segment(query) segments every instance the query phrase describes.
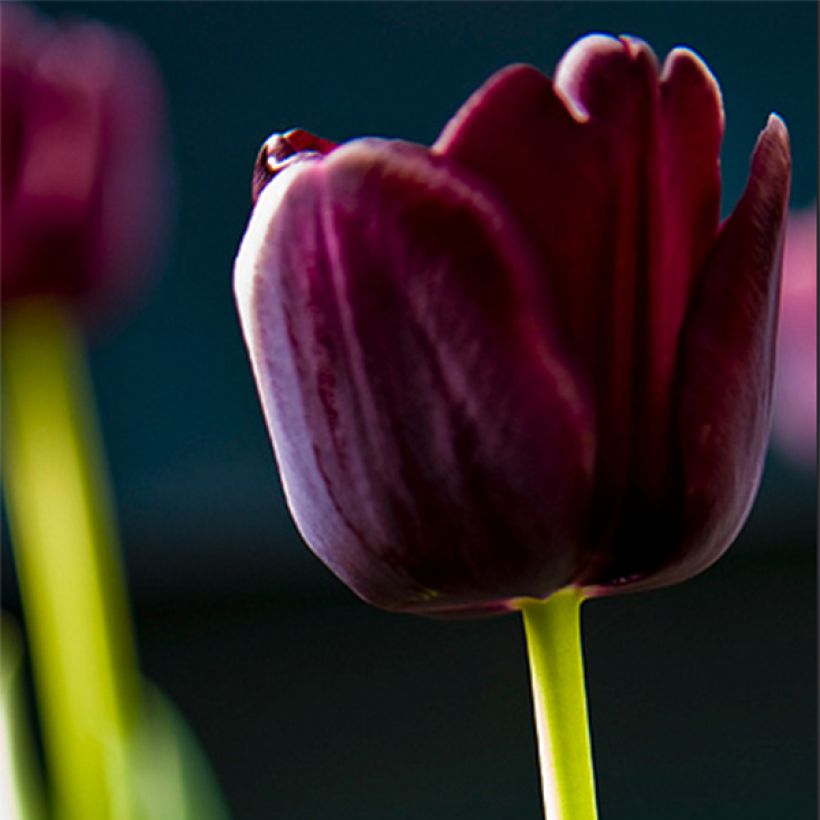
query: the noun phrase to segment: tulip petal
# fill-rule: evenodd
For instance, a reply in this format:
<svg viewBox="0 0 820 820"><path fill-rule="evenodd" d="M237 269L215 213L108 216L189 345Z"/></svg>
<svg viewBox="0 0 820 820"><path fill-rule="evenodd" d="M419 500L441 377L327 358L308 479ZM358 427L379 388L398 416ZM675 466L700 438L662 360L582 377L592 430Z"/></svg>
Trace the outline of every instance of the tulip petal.
<svg viewBox="0 0 820 820"><path fill-rule="evenodd" d="M588 500L593 448L588 402L544 328L548 326L531 297L539 272L504 209L449 164L418 146L363 139L337 149L330 156L285 168L261 193L237 261L236 290L245 333L292 512L308 544L360 596L383 607L435 613L496 610L513 597L546 595L572 581L583 563L583 546L576 542Z"/></svg>
<svg viewBox="0 0 820 820"><path fill-rule="evenodd" d="M684 358L680 394L680 419L681 451L688 518L694 522L686 561L707 566L728 546L746 517L758 485L770 429L774 350L778 312L783 238L790 179L790 153L787 129L781 120L773 115L758 140L752 160L750 178L740 202L721 230L719 240L701 276L683 339Z"/></svg>
<svg viewBox="0 0 820 820"><path fill-rule="evenodd" d="M679 435L682 507L677 517L682 531L674 555L665 554L661 569L650 566L651 558L625 547L603 584L612 583L616 574L634 574L628 590L659 587L692 577L717 560L733 541L748 513L759 482L770 429L773 362L777 320L783 233L790 179L790 158L787 132L781 120L773 115L759 139L752 159L750 179L737 207L721 228L719 238L697 280L682 339L682 357L677 396L677 430Z"/></svg>
<svg viewBox="0 0 820 820"><path fill-rule="evenodd" d="M596 274L599 246L594 228L581 230L577 213L599 213L606 186L594 153L589 150L587 130L582 129L548 79L531 66L515 65L498 72L469 99L445 128L431 150L479 175L491 187L524 229L540 258L555 275L542 285L555 291L549 296L559 301L568 336L575 349L591 358L594 345L588 334L589 314L594 308L595 299L573 299L570 291L591 289ZM572 276L562 275L571 270Z"/></svg>
<svg viewBox="0 0 820 820"><path fill-rule="evenodd" d="M679 341L695 279L714 243L718 231L721 188L719 154L724 124L721 94L716 81L702 61L689 49L674 49L666 59L661 76L657 129L657 155L650 195L652 213L649 232L645 239L649 246L651 274L646 281L644 316L646 324L644 387L644 407L639 426L646 446L639 448L636 472L645 488L664 482L663 459L658 459L658 447L666 453L671 432L667 422L672 417L673 382L679 355Z"/></svg>
<svg viewBox="0 0 820 820"><path fill-rule="evenodd" d="M472 97L444 130L433 150L483 176L523 226L551 277L544 284L544 298L558 304L571 349L586 370L596 390L600 428L598 520L602 522L600 538L615 538L617 512L629 484L660 488L670 478L671 466L666 458L672 384L678 353L678 341L692 282L714 240L718 224L720 188L718 158L723 126L722 104L716 82L699 58L685 48L672 51L660 76L656 59L647 45L635 39L593 35L576 42L560 62L553 83L528 66L515 66L498 73Z"/></svg>
<svg viewBox="0 0 820 820"><path fill-rule="evenodd" d="M716 81L701 60L689 49L676 49L668 56L660 79L652 50L639 41L593 34L577 42L559 63L554 84L532 67L519 65L501 70L478 90L447 125L433 149L475 171L494 186L517 217L524 219L544 255L576 291L563 295L572 314L573 340L578 343L589 337L589 291L604 286L612 258L597 252L592 241L611 204L606 195L613 183L626 188L659 180L659 190L652 191L654 213L659 207L670 216L661 223L664 291L654 295L655 335L664 333L673 340L662 346L674 354L676 334L682 318L691 279L700 268L717 230L720 187L718 154L723 128L722 102ZM651 165L643 181L635 171L633 132L637 132L638 162ZM649 156L645 148L658 141L657 156ZM667 369L675 357L667 353Z"/></svg>
<svg viewBox="0 0 820 820"><path fill-rule="evenodd" d="M647 369L652 343L649 316L652 291L657 280L657 263L650 238L658 235L659 204L656 195L658 79L657 60L648 45L636 40L592 34L571 46L555 70L555 90L582 121L584 162L594 164L596 183L594 202L574 215L572 230L597 236L597 246L587 260L587 282L580 282L567 294L579 315L593 303L575 334L585 333L595 348L588 354L598 398L600 444L595 505L595 528L589 537L605 548L619 538L628 496L639 484L662 483L667 476L666 451L649 422L659 401ZM651 479L639 473L647 462L652 469ZM561 152L550 153L552 164L558 164ZM641 459L641 450L650 451L652 459ZM573 271L573 260L567 258L565 270Z"/></svg>
<svg viewBox="0 0 820 820"><path fill-rule="evenodd" d="M623 163L637 164L634 127L612 128L614 143L597 128L588 127L589 114L533 68L516 65L499 73L471 98L444 131L432 149L485 179L524 229L543 270L540 300L560 307L554 326L561 333L594 394L599 435L596 512L590 519L589 543L607 539L628 480L633 402L634 272L637 235L634 168L627 174L619 172ZM617 41L601 37L602 44L624 51ZM622 120L636 107L624 104ZM578 44L567 55L579 51Z"/></svg>

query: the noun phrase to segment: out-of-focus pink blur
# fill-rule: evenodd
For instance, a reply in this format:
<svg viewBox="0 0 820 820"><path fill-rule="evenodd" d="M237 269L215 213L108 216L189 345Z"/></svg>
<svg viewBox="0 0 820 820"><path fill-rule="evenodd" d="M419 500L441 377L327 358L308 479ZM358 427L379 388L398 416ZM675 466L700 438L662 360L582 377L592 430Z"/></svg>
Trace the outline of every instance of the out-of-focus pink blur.
<svg viewBox="0 0 820 820"><path fill-rule="evenodd" d="M142 46L131 36L92 22L53 23L21 4L2 3L2 303L22 297L45 295L66 299L85 314L105 312L134 292L154 266L158 244L167 216L167 149L164 96L157 70Z"/></svg>
<svg viewBox="0 0 820 820"><path fill-rule="evenodd" d="M775 397L774 446L797 463L809 469L816 467L817 427L817 205L803 211L792 211L789 217L784 250L783 285L779 332L779 342Z"/></svg>

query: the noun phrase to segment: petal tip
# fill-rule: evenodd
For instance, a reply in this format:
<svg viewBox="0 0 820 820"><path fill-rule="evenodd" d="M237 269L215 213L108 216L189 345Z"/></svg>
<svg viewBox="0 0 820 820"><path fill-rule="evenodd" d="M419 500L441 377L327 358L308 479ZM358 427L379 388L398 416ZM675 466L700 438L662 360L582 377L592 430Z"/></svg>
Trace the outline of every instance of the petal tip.
<svg viewBox="0 0 820 820"><path fill-rule="evenodd" d="M500 69L490 76L466 101L444 127L432 147L434 153L446 155L458 141L466 125L476 118L481 110L501 98L511 98L528 97L533 90L549 84L549 80L534 66L524 63L514 63Z"/></svg>
<svg viewBox="0 0 820 820"><path fill-rule="evenodd" d="M641 38L633 35L623 34L618 36L618 40L622 43L627 55L634 61L643 60L647 60L656 73L660 71L660 65L656 54L649 44Z"/></svg>
<svg viewBox="0 0 820 820"><path fill-rule="evenodd" d="M773 138L779 140L785 147L789 148L789 136L788 129L782 117L774 111L769 116L765 127L761 136L768 134Z"/></svg>
<svg viewBox="0 0 820 820"><path fill-rule="evenodd" d="M752 177L757 177L761 174L768 176L773 175L783 177L788 184L791 170L791 160L790 141L788 129L784 121L778 114L773 112L769 115L766 125L759 135L752 156Z"/></svg>
<svg viewBox="0 0 820 820"><path fill-rule="evenodd" d="M624 44L617 38L612 35L600 32L592 32L578 39L568 48L559 61L555 69L553 81L556 89L562 89L570 84L572 78L588 64L595 59L614 55L623 52Z"/></svg>
<svg viewBox="0 0 820 820"><path fill-rule="evenodd" d="M275 243L272 239L277 214L283 207L287 194L289 202L294 203L307 194L306 186L319 185L318 162L303 162L287 166L261 189L255 203L234 263L233 278L234 295L241 316L249 321L252 313L252 304L257 281L264 274L260 261L266 258Z"/></svg>
<svg viewBox="0 0 820 820"><path fill-rule="evenodd" d="M631 72L637 64L644 73L658 75L658 59L648 44L639 38L628 35L615 36L605 33L595 32L586 35L573 43L560 60L555 71L553 84L556 92L561 98L572 115L579 122L586 122L591 116L588 103L589 84L599 82L601 78L612 73L620 77L624 71Z"/></svg>
<svg viewBox="0 0 820 820"><path fill-rule="evenodd" d="M316 159L331 152L337 147L335 143L312 134L299 127L283 133L273 133L262 145L257 155L252 174L251 187L252 202L256 203L262 191L274 177L286 167L304 159Z"/></svg>
<svg viewBox="0 0 820 820"><path fill-rule="evenodd" d="M721 88L717 79L703 58L696 51L686 46L676 46L669 53L664 61L660 77L662 87L668 88L677 82L694 85L698 84L714 98L719 119L719 126L722 134L725 126L725 113Z"/></svg>

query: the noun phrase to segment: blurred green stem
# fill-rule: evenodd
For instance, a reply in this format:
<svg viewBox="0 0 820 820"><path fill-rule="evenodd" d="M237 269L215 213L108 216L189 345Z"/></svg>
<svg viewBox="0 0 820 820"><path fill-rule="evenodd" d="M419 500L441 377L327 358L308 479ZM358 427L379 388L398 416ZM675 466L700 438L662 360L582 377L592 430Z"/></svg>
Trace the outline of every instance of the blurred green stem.
<svg viewBox="0 0 820 820"><path fill-rule="evenodd" d="M115 794L127 768L126 738L132 730L138 705L138 679L105 468L82 345L69 312L55 302L33 301L11 306L4 312L2 334L4 486L44 733L47 761L54 787L57 816L72 820L123 817L122 795Z"/></svg>
<svg viewBox="0 0 820 820"><path fill-rule="evenodd" d="M0 613L0 816L6 820L46 820L46 809L43 785L36 762L36 756L27 713L23 677L23 660L22 639L14 623L6 613Z"/></svg>
<svg viewBox="0 0 820 820"><path fill-rule="evenodd" d="M529 658L542 780L545 814L548 820L596 820L597 813L583 665L580 625L580 606L583 600L583 593L575 588L567 588L556 593L544 601L529 601L521 605Z"/></svg>

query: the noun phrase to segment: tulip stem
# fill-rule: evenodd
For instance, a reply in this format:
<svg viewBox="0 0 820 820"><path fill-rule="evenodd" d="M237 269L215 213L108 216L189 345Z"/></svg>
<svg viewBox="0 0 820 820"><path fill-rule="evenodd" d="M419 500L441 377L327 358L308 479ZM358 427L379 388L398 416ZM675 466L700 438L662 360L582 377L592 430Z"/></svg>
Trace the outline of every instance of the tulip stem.
<svg viewBox="0 0 820 820"><path fill-rule="evenodd" d="M525 629L537 731L545 815L550 820L596 820L597 812L583 665L580 623L580 607L584 594L575 587L558 591L545 601L528 601L521 606Z"/></svg>
<svg viewBox="0 0 820 820"><path fill-rule="evenodd" d="M130 816L128 809L115 809L124 776L126 737L135 722L139 696L136 659L118 556L118 546L83 347L68 311L55 302L35 300L10 306L3 316L3 445L4 488L44 734L46 753L55 792L57 817L91 819Z"/></svg>

